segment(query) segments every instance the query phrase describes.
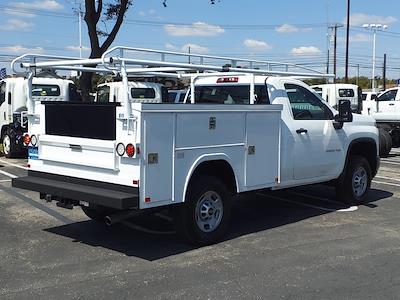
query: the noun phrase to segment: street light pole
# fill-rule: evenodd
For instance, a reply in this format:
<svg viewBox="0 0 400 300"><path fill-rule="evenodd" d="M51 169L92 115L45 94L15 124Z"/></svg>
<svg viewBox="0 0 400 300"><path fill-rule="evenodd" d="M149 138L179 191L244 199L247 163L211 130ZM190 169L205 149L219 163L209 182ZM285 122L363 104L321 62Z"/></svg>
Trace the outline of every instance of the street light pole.
<svg viewBox="0 0 400 300"><path fill-rule="evenodd" d="M364 29L373 31L373 49L372 68L372 91L375 92L376 86L375 79L375 75L376 55L376 35L377 31L387 30L388 28L388 26L387 25L377 24L363 24L363 27Z"/></svg>
<svg viewBox="0 0 400 300"><path fill-rule="evenodd" d="M376 30L375 28L373 35L373 52L372 69L372 91L375 92L375 74L376 56Z"/></svg>

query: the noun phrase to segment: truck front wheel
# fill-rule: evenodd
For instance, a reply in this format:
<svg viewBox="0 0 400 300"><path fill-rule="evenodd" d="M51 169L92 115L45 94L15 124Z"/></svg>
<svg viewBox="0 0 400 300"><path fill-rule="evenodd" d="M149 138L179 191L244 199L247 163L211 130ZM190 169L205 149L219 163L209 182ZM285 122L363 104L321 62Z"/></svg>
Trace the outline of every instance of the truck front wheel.
<svg viewBox="0 0 400 300"><path fill-rule="evenodd" d="M344 176L340 183L337 184L336 189L337 198L341 201L351 205L358 205L364 202L369 191L372 179L371 174L371 169L369 164L367 160L362 156L354 155L350 159L345 171Z"/></svg>
<svg viewBox="0 0 400 300"><path fill-rule="evenodd" d="M221 239L228 227L230 218L231 208L231 196L229 191L225 185L217 178L212 176L205 176L201 175L193 179L186 196L185 202L174 207L173 212L176 230L179 236L189 243L195 245L208 245L216 242Z"/></svg>

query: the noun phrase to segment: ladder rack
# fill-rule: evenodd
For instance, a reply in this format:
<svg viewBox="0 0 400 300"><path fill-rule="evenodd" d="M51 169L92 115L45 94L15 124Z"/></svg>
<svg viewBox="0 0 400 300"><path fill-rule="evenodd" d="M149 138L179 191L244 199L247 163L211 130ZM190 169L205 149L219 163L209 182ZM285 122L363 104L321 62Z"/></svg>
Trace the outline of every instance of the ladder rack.
<svg viewBox="0 0 400 300"><path fill-rule="evenodd" d="M42 68L58 70L66 70L117 75L121 75L123 84L126 89L126 95L124 100L126 111L126 118L131 117L128 92L128 75L133 74L180 78L187 77L191 79L192 91L194 82L197 78L213 74L222 76L234 73L252 76L258 75L271 76L290 76L300 78L329 78L335 76L331 74L325 74L317 70L302 66L297 64L229 57L197 54L120 46L116 46L105 52L101 58L81 59L73 57L27 54L18 57L12 61L11 68L17 74L26 74L28 79L28 104L28 114L34 114L34 107L31 94L33 73L37 68ZM144 59L143 56L150 56L154 59Z"/></svg>

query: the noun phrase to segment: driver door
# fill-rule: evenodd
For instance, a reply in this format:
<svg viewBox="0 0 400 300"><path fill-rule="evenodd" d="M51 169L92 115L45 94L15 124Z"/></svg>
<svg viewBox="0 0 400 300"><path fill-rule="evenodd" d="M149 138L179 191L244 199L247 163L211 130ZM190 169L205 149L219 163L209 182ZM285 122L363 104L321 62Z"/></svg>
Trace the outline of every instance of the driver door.
<svg viewBox="0 0 400 300"><path fill-rule="evenodd" d="M333 126L333 113L317 96L304 86L293 83L284 84L292 112L291 131L293 137L294 145L293 177L298 180L333 175L340 173L340 167L344 158L343 149L339 139L342 129L336 130Z"/></svg>

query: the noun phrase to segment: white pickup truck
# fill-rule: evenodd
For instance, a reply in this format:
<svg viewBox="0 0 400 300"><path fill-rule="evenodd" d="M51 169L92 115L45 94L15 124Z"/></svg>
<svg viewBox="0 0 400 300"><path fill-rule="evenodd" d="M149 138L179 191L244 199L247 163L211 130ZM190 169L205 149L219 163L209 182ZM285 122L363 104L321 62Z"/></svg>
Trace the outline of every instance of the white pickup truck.
<svg viewBox="0 0 400 300"><path fill-rule="evenodd" d="M386 157L389 154L391 147L400 147L400 87L394 87L386 90L380 93L378 97L373 100L367 101L363 101L363 107L362 114L372 116L376 121L378 127L381 133L381 145L385 144L385 150L382 157Z"/></svg>
<svg viewBox="0 0 400 300"><path fill-rule="evenodd" d="M53 62L55 68L62 65L63 69L71 65L96 65L103 64L110 68L120 66L122 74L139 71L127 69L130 63L160 66L157 70L171 73L171 68L194 70L210 70L216 73L185 73L191 80L191 89L185 104L150 104L130 102L127 94L122 103L77 103L43 102L32 106L29 115L29 176L13 179L12 186L39 192L41 197L47 201L56 200L59 206L70 208L79 205L90 218L110 224L141 212L170 207L175 221L177 232L188 242L201 245L217 242L227 230L230 219L232 196L239 193L263 189L275 190L317 183L330 183L336 186L340 201L360 204L369 192L371 181L379 168L378 145L378 132L373 119L367 116L352 115L349 101L340 102L339 113L324 102L304 83L285 75L312 76L307 73L278 72L256 68L248 69L199 64L190 64L105 56L100 60L85 60L73 62ZM23 63L27 71L41 66L40 62L33 64ZM51 64L44 61L47 68Z"/></svg>

